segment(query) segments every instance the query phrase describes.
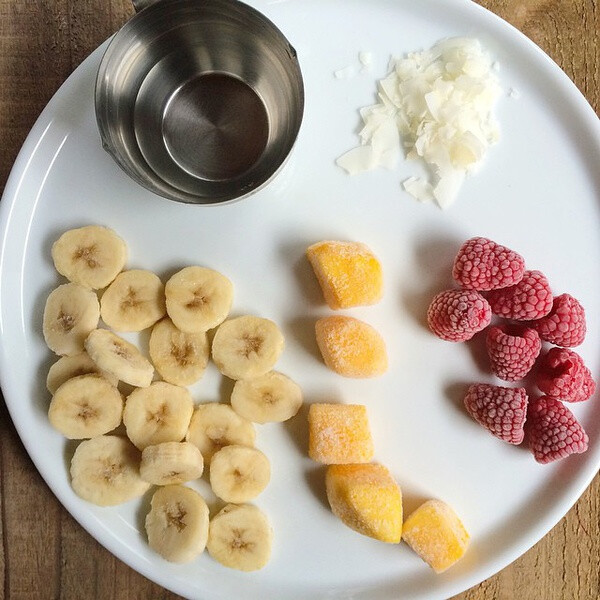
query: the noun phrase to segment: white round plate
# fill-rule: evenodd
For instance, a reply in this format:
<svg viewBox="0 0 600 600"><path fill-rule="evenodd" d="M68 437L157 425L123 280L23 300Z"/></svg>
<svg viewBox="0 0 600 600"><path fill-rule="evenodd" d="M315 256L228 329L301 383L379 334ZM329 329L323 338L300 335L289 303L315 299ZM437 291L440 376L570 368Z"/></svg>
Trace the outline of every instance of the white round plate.
<svg viewBox="0 0 600 600"><path fill-rule="evenodd" d="M454 345L435 338L423 323L427 305L435 292L450 286L453 255L466 238L481 234L515 249L525 257L528 267L543 270L556 293L571 292L587 309L589 334L578 350L596 375L600 359L600 169L600 127L594 112L560 69L526 38L497 17L466 0L256 0L252 3L268 15L284 32L298 51L306 83L306 113L296 148L284 171L264 190L240 202L213 208L180 204L150 194L127 178L101 147L94 119L93 85L102 49L93 53L63 85L36 123L16 162L1 204L0 322L2 387L12 418L30 456L56 496L90 534L138 572L181 595L199 599L337 599L446 598L484 580L522 554L558 522L585 489L600 465L600 411L597 398L571 408L591 437L588 452L551 465L538 465L526 449L502 444L473 422L460 407L467 383L492 380L481 357L481 342ZM354 533L331 515L324 497L323 468L307 459L306 410L286 424L258 426L257 445L272 459L272 482L256 503L270 516L275 534L273 557L268 567L252 575L225 569L205 554L183 567L165 562L147 547L142 524L149 497L114 508L98 508L79 499L69 487L68 464L73 448L48 424L45 375L53 359L41 335L41 318L47 293L61 281L50 260L50 244L66 229L93 222L114 228L129 243L129 267L152 269L165 278L184 265L201 264L220 270L233 280L236 290L234 314L254 313L279 322L288 342L277 368L301 383L307 400L367 404L377 459L389 467L403 488L406 514L425 498L441 498L453 506L473 536L466 557L443 575L436 575L405 545L386 545ZM390 56L429 47L439 39L457 35L478 37L499 63L504 96L497 105L503 140L492 148L481 171L466 182L455 205L446 211L416 202L401 190L400 181L416 171L416 165L404 161L395 172L383 170L350 177L335 166L334 159L357 143L358 109L374 101L375 81L385 75ZM378 305L345 311L374 325L386 338L390 362L388 374L373 380L347 380L327 370L319 358L312 329L316 318L329 314L303 253L308 244L324 239L351 239L367 243L383 261L386 295ZM192 391L196 402L226 400L231 388L212 368ZM373 52L374 62L368 73L359 69L358 51ZM336 79L333 71L354 65L355 77Z"/></svg>

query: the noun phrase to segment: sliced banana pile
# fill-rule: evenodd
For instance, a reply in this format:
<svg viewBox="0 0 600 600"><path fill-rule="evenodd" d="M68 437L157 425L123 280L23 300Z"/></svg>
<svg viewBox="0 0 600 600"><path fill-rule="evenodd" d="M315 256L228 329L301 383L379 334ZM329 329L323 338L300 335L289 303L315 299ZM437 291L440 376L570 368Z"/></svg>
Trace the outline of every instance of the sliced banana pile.
<svg viewBox="0 0 600 600"><path fill-rule="evenodd" d="M46 384L52 397L47 415L52 426L68 439L82 440L72 456L70 471L72 488L81 498L100 506L114 506L143 496L152 486L157 486L144 524L150 547L167 560L180 563L192 561L205 550L222 565L247 572L263 568L270 559L273 533L266 515L249 503L266 489L272 472L268 457L255 447L255 423L283 422L297 414L303 401L299 385L273 369L284 348L284 337L276 324L268 319L248 315L228 319L233 301L233 284L218 271L198 266L184 267L163 284L157 274L141 269L124 270L127 257L127 245L113 230L95 225L65 231L51 248L55 269L68 280L49 293L43 316L43 333L47 346L60 358L49 368ZM235 380L230 405L215 402L196 405L187 387L201 380L211 357L222 374ZM216 497L228 504L210 519L209 507L201 494L184 484L197 480L205 474ZM150 330L148 349L150 360L119 333ZM207 332L215 329L211 348Z"/></svg>

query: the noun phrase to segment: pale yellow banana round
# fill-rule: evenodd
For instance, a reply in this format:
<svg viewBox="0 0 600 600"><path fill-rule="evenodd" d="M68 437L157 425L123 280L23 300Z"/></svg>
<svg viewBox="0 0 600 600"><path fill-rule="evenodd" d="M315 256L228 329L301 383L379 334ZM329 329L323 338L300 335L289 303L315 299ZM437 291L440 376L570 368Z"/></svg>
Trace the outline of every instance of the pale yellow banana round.
<svg viewBox="0 0 600 600"><path fill-rule="evenodd" d="M106 287L118 274L123 268L127 259L127 247L122 239L111 229L97 225L90 225L66 231L52 244L52 259L57 271L69 280L95 290Z"/></svg>
<svg viewBox="0 0 600 600"><path fill-rule="evenodd" d="M145 524L149 545L152 549L168 561L179 563L187 563L193 560L204 551L208 539L209 517L209 510L202 496L190 488L179 485L169 485L158 489L154 494L151 501L151 509L146 517Z"/></svg>
<svg viewBox="0 0 600 600"><path fill-rule="evenodd" d="M48 414L49 420L53 427L63 434L67 439L82 439L95 437L110 432L121 424L123 410L123 399L118 389L109 383L103 376L96 374L86 374L69 379L58 388L51 401Z"/></svg>
<svg viewBox="0 0 600 600"><path fill-rule="evenodd" d="M141 496L150 488L150 484L141 479L139 472L141 453L125 438L120 436L104 435L81 442L74 453L70 467L71 483L75 493L83 499L100 506L112 506L124 503Z"/></svg>
<svg viewBox="0 0 600 600"><path fill-rule="evenodd" d="M228 320L220 325L213 339L212 348L212 358L223 375L236 380L257 377L271 370L277 361L284 347L284 339L283 335L275 323L268 319L247 315Z"/></svg>
<svg viewBox="0 0 600 600"><path fill-rule="evenodd" d="M68 380L76 376L94 373L102 375L115 387L118 383L118 379L105 371L103 371L96 365L85 351L72 356L63 356L51 365L47 375L46 384L48 391L53 395L59 387Z"/></svg>
<svg viewBox="0 0 600 600"><path fill-rule="evenodd" d="M201 379L208 363L209 355L209 346L206 332L194 333L185 333L176 328L170 318L166 317L154 325L149 342L149 351L150 357L157 371L165 381L173 384L185 386L191 385Z"/></svg>
<svg viewBox="0 0 600 600"><path fill-rule="evenodd" d="M262 424L270 422L284 422L297 414L303 402L302 392L298 384L288 377L276 371L270 371L265 374L255 378L240 380L236 381L232 392L231 401L232 408L241 416L253 422Z"/></svg>
<svg viewBox="0 0 600 600"><path fill-rule="evenodd" d="M203 471L203 458L201 453L195 445L185 442L166 442L145 447L142 453L142 458L140 468L140 475L146 481L153 484L162 486L166 485L179 484L199 478Z"/></svg>
<svg viewBox="0 0 600 600"><path fill-rule="evenodd" d="M269 482L271 473L270 463L266 455L256 448L238 445L230 445L224 447L213 455L210 465L210 484L213 491L217 496L226 502L233 503L243 503L254 499L265 489Z"/></svg>
<svg viewBox="0 0 600 600"><path fill-rule="evenodd" d="M214 453L223 447L232 444L238 444L248 446L253 446L255 441L255 430L252 423L238 415L229 405L216 403L199 404L195 410L185 439L197 446L203 455L205 464L209 464Z"/></svg>
<svg viewBox="0 0 600 600"><path fill-rule="evenodd" d="M65 231L52 246L51 254L57 271L71 281L92 289L100 289L109 285L123 268L127 257L127 248L125 243L114 231L105 227L92 225Z"/></svg>
<svg viewBox="0 0 600 600"><path fill-rule="evenodd" d="M137 269L121 272L103 293L100 303L101 319L112 329L119 332L138 332L152 326L166 314L164 286L159 277L151 271Z"/></svg>
<svg viewBox="0 0 600 600"><path fill-rule="evenodd" d="M43 333L46 343L51 350L59 355L73 355L81 353L84 349L84 343L89 333L97 327L100 315L99 304L96 293L76 283L68 283L59 286L50 293L46 301L43 319Z"/></svg>
<svg viewBox="0 0 600 600"><path fill-rule="evenodd" d="M220 563L227 567L243 571L253 571L261 569L268 564L271 556L273 535L271 526L266 516L257 507L247 504L239 505L229 503L218 514L214 516L210 523L207 547L209 554Z"/></svg>
<svg viewBox="0 0 600 600"><path fill-rule="evenodd" d="M233 299L233 285L229 279L217 271L208 268L197 266L191 266L183 269L173 275L167 282L165 286L166 303L167 313L177 328L185 332L192 333L203 332L215 327L225 320L230 310Z"/></svg>
<svg viewBox="0 0 600 600"><path fill-rule="evenodd" d="M96 329L89 334L85 341L85 349L93 361L104 371L108 372L119 380L136 387L146 387L151 384L154 373L154 369L151 363L141 353L136 346L110 331L105 329Z"/></svg>
<svg viewBox="0 0 600 600"><path fill-rule="evenodd" d="M129 438L135 446L142 450L148 446L166 442L179 442L186 436L192 415L194 403L188 389L163 382L154 382L149 387L136 389L127 397L123 415L123 421Z"/></svg>

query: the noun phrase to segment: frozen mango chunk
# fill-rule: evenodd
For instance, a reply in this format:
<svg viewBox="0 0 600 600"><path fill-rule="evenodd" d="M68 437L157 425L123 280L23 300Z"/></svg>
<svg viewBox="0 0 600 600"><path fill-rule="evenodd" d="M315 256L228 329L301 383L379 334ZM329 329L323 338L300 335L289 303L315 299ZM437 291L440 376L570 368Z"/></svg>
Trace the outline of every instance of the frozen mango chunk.
<svg viewBox="0 0 600 600"><path fill-rule="evenodd" d="M359 242L323 241L312 245L305 252L312 266L323 293L326 303L334 310L359 306L376 304L383 296L383 276L380 262L370 249L364 244Z"/></svg>
<svg viewBox="0 0 600 600"><path fill-rule="evenodd" d="M387 370L388 362L385 342L379 333L370 325L353 317L336 315L322 318L317 321L315 327L317 343L326 365L335 372L347 377L360 378L366 378L381 375Z"/></svg>
<svg viewBox="0 0 600 600"><path fill-rule="evenodd" d="M315 403L310 406L308 415L309 433L309 455L312 459L325 464L367 463L372 459L374 451L366 408L362 405L320 404Z"/></svg>
<svg viewBox="0 0 600 600"><path fill-rule="evenodd" d="M363 464L333 465L328 467L326 475L326 487L327 497L333 513L346 525L359 533L387 543L400 543L402 531L402 497L400 488L386 467L379 464Z"/></svg>
<svg viewBox="0 0 600 600"><path fill-rule="evenodd" d="M419 507L408 517L403 526L402 539L426 562L438 573L445 571L464 555L469 541L469 534L452 508L444 502L439 500L428 500Z"/></svg>

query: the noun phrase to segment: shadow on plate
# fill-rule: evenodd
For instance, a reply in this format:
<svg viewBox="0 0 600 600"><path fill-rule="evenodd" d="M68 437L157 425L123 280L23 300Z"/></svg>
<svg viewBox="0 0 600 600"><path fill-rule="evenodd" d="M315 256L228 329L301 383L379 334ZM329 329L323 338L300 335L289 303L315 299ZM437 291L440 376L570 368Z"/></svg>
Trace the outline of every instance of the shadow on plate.
<svg viewBox="0 0 600 600"><path fill-rule="evenodd" d="M330 511L330 506L327 497L325 485L325 481L326 465L320 465L309 469L304 473L305 480L311 492L324 508Z"/></svg>
<svg viewBox="0 0 600 600"><path fill-rule="evenodd" d="M416 245L414 258L416 263L419 276L417 282L418 286L402 291L400 297L402 307L422 326L427 328L427 310L433 297L440 291L453 287L452 268L454 257L461 244L456 238L444 237L432 239L423 234Z"/></svg>

